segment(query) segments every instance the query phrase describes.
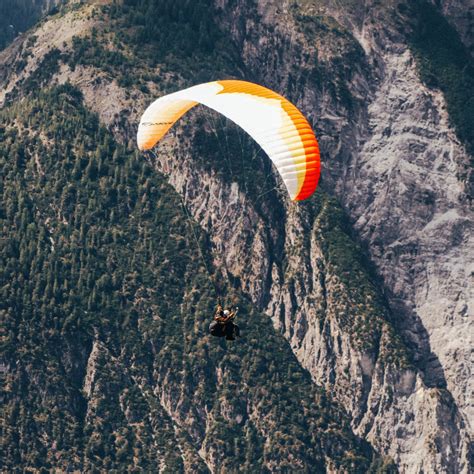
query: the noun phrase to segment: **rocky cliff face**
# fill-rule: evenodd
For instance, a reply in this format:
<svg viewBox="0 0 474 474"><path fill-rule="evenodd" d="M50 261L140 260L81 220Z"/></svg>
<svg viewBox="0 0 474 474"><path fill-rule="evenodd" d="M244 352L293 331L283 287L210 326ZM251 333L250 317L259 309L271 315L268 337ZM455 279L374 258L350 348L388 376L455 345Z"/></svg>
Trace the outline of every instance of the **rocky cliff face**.
<svg viewBox="0 0 474 474"><path fill-rule="evenodd" d="M236 183L229 187L207 173L186 164L175 148L169 155L160 154L160 170L169 175L171 184L182 194L191 212L211 237L216 256L215 265L224 267L233 279L240 278L241 288L273 319L275 327L285 335L303 367L307 368L317 383L322 385L348 409L355 432L367 438L380 452L393 458L403 472L435 471L454 467L459 473L467 468L464 423L451 396L446 390L430 387L424 380L423 372L407 364L407 350L395 335L386 307L378 301L380 289L374 288L361 269L354 281L345 281L341 275L342 268L332 262L329 255L320 248L325 239L331 239L321 228L320 220L328 219L323 213L338 213L338 207L327 203L316 217L311 213L292 208L284 210L284 230L272 237L266 217L261 216ZM273 252L282 236L284 261ZM209 196L203 201L200 189L209 189ZM279 197L271 196L268 205L274 206ZM337 223L325 224L325 231ZM359 285L365 287L361 298Z"/></svg>
<svg viewBox="0 0 474 474"><path fill-rule="evenodd" d="M314 123L321 146L323 166L322 188L336 196L340 204L322 192L314 202L294 206L278 193L278 179L274 177L263 195L255 194L248 176L226 177L221 165L196 153L199 138L189 131L196 128L185 122L161 144L155 164L183 198L188 210L210 237L216 267L272 319L275 328L284 335L301 364L348 412L354 433L366 438L380 454L392 457L402 472L468 472L473 413L470 403L469 351L472 344L472 313L469 296L473 249L471 208L463 173L470 158L451 127L442 93L426 87L419 78L407 37L400 27L405 18L397 5L365 5L364 9L350 2L344 8L309 2L236 1L217 0L218 22L241 53L239 66L247 79L257 81L288 95ZM133 128L143 104L152 99L139 91L127 92L108 76L85 65L72 70L64 63L52 78L60 82L70 80L84 91L86 102L120 138L133 139ZM219 456L201 423L214 415L201 413L190 416L201 421L187 429L201 443L211 471L217 469ZM39 47L24 70L8 75L3 91L10 92L31 74L45 54ZM159 395L170 418L184 423L184 412L164 392ZM67 32L49 44L66 51L72 34ZM88 31L91 16L83 14L79 31ZM265 158L257 154L257 169L265 173ZM97 359L91 355L87 373L92 374ZM39 31L58 32L51 21ZM208 122L204 127L208 136L214 133ZM198 112L189 119L191 124L200 119ZM167 378L167 371L158 371L156 376ZM156 386L171 386L163 379ZM52 20L65 26L64 18ZM85 390L91 391L90 375Z"/></svg>
<svg viewBox="0 0 474 474"><path fill-rule="evenodd" d="M403 372L397 372L398 383L404 386L395 405L403 400L404 410L415 414L415 429L411 420L402 430L390 415L392 427L386 423L389 406L379 407L379 421L387 430L382 438L391 438L390 454L406 469L441 469L433 459L432 433L452 426L451 435L438 438L446 453L456 453L445 466L460 461L458 469L467 469L467 454L471 427L465 427L473 417L470 399L469 355L472 338L472 310L469 306L469 292L471 287L469 255L473 255L472 218L464 183L460 177L470 158L450 127L442 94L428 89L420 82L410 50L397 32L384 31L376 21L378 12L372 13L367 6L363 19L332 9L322 10L344 23L366 54L348 73L328 64L328 58L320 59L320 68L325 68L329 77L345 80L356 108L349 111L338 98L324 91L320 82L314 81L308 92L297 95L299 103L311 118L316 110L323 110L322 116L316 118L323 149L336 163L327 165L332 173L327 181L335 185L336 193L352 219L360 241L365 244L387 291L391 311L413 352L419 375L412 373L403 380ZM368 396L361 367L366 366L366 377L380 380L373 368L375 361L364 362L364 356L345 348L346 357L334 357L334 338L340 331L336 326L331 332L330 343L325 345L313 317L314 301L321 301L322 289L316 284L282 284L281 269L274 263L268 289L274 298L266 309L291 342L300 359L316 379L337 392L345 385L334 374L343 374L351 359L359 368L350 380L358 379L360 396L343 388L340 393L345 406L353 406L354 420L363 420L359 428L370 436L371 423L377 425L377 417L359 414ZM258 2L255 20L248 19L244 5L234 8L232 19L242 13L243 30L232 29L234 36L241 46L246 65L257 75L274 49L284 57L276 67L276 83L285 82L299 50L321 54L306 38L297 38L298 25L291 27L287 9L267 2ZM286 227L287 252L291 252L298 235L312 229L290 210ZM294 261L294 270L312 275L319 257L307 243L306 253ZM410 393L432 401L445 409L425 410L411 400ZM398 433L414 451L392 444ZM313 18L315 10L298 11L299 19ZM267 281L269 263L262 265L261 281ZM359 53L356 41L344 50L349 54ZM347 141L328 138L335 129ZM420 450L420 431L430 432ZM379 397L383 387L376 383L371 388ZM304 71L310 61L304 61L298 64ZM449 420L437 417L441 411L448 415ZM255 292L254 301L261 302L260 292ZM270 24L279 34L269 35ZM432 387L444 388L450 389L446 394ZM460 410L457 415L450 392ZM426 424L426 412L434 418ZM405 459L397 456L396 452L405 452ZM421 452L434 464L426 463ZM378 446L377 436L371 440Z"/></svg>
<svg viewBox="0 0 474 474"><path fill-rule="evenodd" d="M330 172L322 177L332 184L352 220L360 241L366 246L386 289L391 312L413 354L419 372L394 370L390 367L377 367L377 360L357 351L345 337L341 346L341 329L333 322L320 329L315 313L323 295L327 298L336 283L325 273L324 290L318 283L317 263L321 262L315 239L303 244L304 251L292 259L293 271L299 273L299 282L285 281L285 272L270 256L250 281L263 281L272 297L265 309L289 340L303 365L309 369L315 379L337 393L344 405L352 407L355 428L367 435L382 452L388 452L407 470L440 470L454 465L466 471L472 418L470 399L469 354L472 341L472 310L469 306L469 291L472 286L469 256L473 254L472 215L461 174L470 159L450 127L442 94L428 89L420 82L412 56L402 36L376 24L381 12L366 10L363 18L332 9L298 11L295 18L303 23L316 14L328 14L341 21L353 35L353 44L347 35L342 42L347 55L365 52L348 72L331 64L331 46L315 48L304 35L298 36L298 24L293 24L287 7L259 1L254 10L255 18L248 18L249 5L242 3L233 9L229 17L242 19L227 25L242 48L245 64L262 81L258 73L277 49L282 58L275 66L275 85L286 82L299 51L309 52L310 57L297 64L303 72L315 60L310 53L317 54L320 69L326 70L326 76L344 81L352 96L351 109L316 80L297 96L298 104L313 118L316 110L322 110L322 116L315 119ZM285 241L287 253L291 254L300 234L310 232L313 224L291 209L286 209ZM255 235L259 258L270 254L258 231ZM348 370L357 389L348 391L341 379ZM394 388L380 383L385 377L402 388L387 396L383 392ZM227 240L213 225L209 227L218 246ZM260 288L250 292L257 303L265 301ZM393 413L398 411L412 414L401 423ZM376 416L366 401L378 399ZM232 243L227 251L245 255ZM230 270L245 278L245 274L231 265ZM434 457L435 445L444 453ZM208 222L207 218L195 213L200 222ZM312 275L316 281L305 281L304 275ZM448 425L452 431L447 437L444 431ZM269 34L269 28L275 28L278 34ZM344 138L334 140L334 131ZM325 311L335 314L326 303ZM391 439L384 447L381 439Z"/></svg>

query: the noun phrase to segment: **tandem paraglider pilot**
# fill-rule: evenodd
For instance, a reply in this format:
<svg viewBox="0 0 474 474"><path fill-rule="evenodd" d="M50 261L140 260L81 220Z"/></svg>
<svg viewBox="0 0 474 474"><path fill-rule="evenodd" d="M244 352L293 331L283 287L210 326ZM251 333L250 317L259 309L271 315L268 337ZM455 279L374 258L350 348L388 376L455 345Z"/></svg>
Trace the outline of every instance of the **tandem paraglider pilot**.
<svg viewBox="0 0 474 474"><path fill-rule="evenodd" d="M235 337L240 335L240 331L238 326L233 322L236 316L238 311L238 307L226 309L223 308L220 301L219 301L214 315L214 319L209 326L209 330L210 334L216 337L226 337L226 340L235 340Z"/></svg>

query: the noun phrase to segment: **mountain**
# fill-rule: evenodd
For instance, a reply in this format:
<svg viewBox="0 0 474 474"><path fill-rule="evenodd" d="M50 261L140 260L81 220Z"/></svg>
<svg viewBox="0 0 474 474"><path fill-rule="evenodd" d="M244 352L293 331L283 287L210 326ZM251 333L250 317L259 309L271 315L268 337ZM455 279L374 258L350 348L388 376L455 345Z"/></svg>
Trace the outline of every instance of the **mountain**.
<svg viewBox="0 0 474 474"><path fill-rule="evenodd" d="M0 54L2 195L2 357L2 459L6 470L221 472L469 472L472 455L472 409L469 353L472 343L471 270L473 250L472 231L473 70L468 15L463 15L464 2L361 2L238 0L128 0L65 3L17 38ZM134 140L140 115L155 97L201 82L235 77L264 84L292 100L313 124L320 143L323 169L321 186L313 198L297 205L288 202L266 156L242 131L213 112L199 108L190 112L151 154L138 154ZM206 332L219 292L239 301L242 338L232 344L211 339Z"/></svg>

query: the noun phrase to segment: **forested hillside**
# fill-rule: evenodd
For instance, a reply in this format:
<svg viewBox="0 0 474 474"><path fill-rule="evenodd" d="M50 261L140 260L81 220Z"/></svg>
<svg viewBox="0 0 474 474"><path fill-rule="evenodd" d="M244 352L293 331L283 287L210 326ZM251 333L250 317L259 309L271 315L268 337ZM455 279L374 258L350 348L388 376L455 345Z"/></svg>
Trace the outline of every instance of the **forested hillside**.
<svg viewBox="0 0 474 474"><path fill-rule="evenodd" d="M2 192L2 300L5 335L1 352L9 372L4 379L2 417L6 423L3 439L4 467L95 469L156 469L164 465L168 473L183 469L183 459L197 470L207 470L192 443L200 442L218 466L232 470L261 470L263 465L323 471L327 458L334 467L364 472L372 461L369 446L352 435L345 412L314 386L270 324L242 300L242 322L244 338L233 345L212 341L205 331L216 300L198 250L188 221L183 216L180 199L141 157L116 144L110 134L100 126L97 117L83 108L81 93L68 84L30 97L20 106L12 106L2 111L2 172L6 179ZM175 429L161 407L158 389L171 406L180 406L181 427ZM213 417L205 431L199 418L203 409Z"/></svg>

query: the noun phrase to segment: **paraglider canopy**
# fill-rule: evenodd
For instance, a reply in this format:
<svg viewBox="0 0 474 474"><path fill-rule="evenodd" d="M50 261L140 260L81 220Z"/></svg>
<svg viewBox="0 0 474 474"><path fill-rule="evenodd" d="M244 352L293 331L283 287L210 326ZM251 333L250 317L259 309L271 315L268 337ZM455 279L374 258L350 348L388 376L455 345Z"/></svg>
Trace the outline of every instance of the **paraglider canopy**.
<svg viewBox="0 0 474 474"><path fill-rule="evenodd" d="M314 193L318 183L320 172L319 148L314 132L306 119L296 107L282 96L262 86L245 81L231 80L223 80L198 85L161 97L151 104L144 113L139 124L137 139L139 149L146 150L153 148L179 118L194 106L202 104L224 115L245 130L263 149L275 165L285 184L291 199L297 201L306 199Z"/></svg>

